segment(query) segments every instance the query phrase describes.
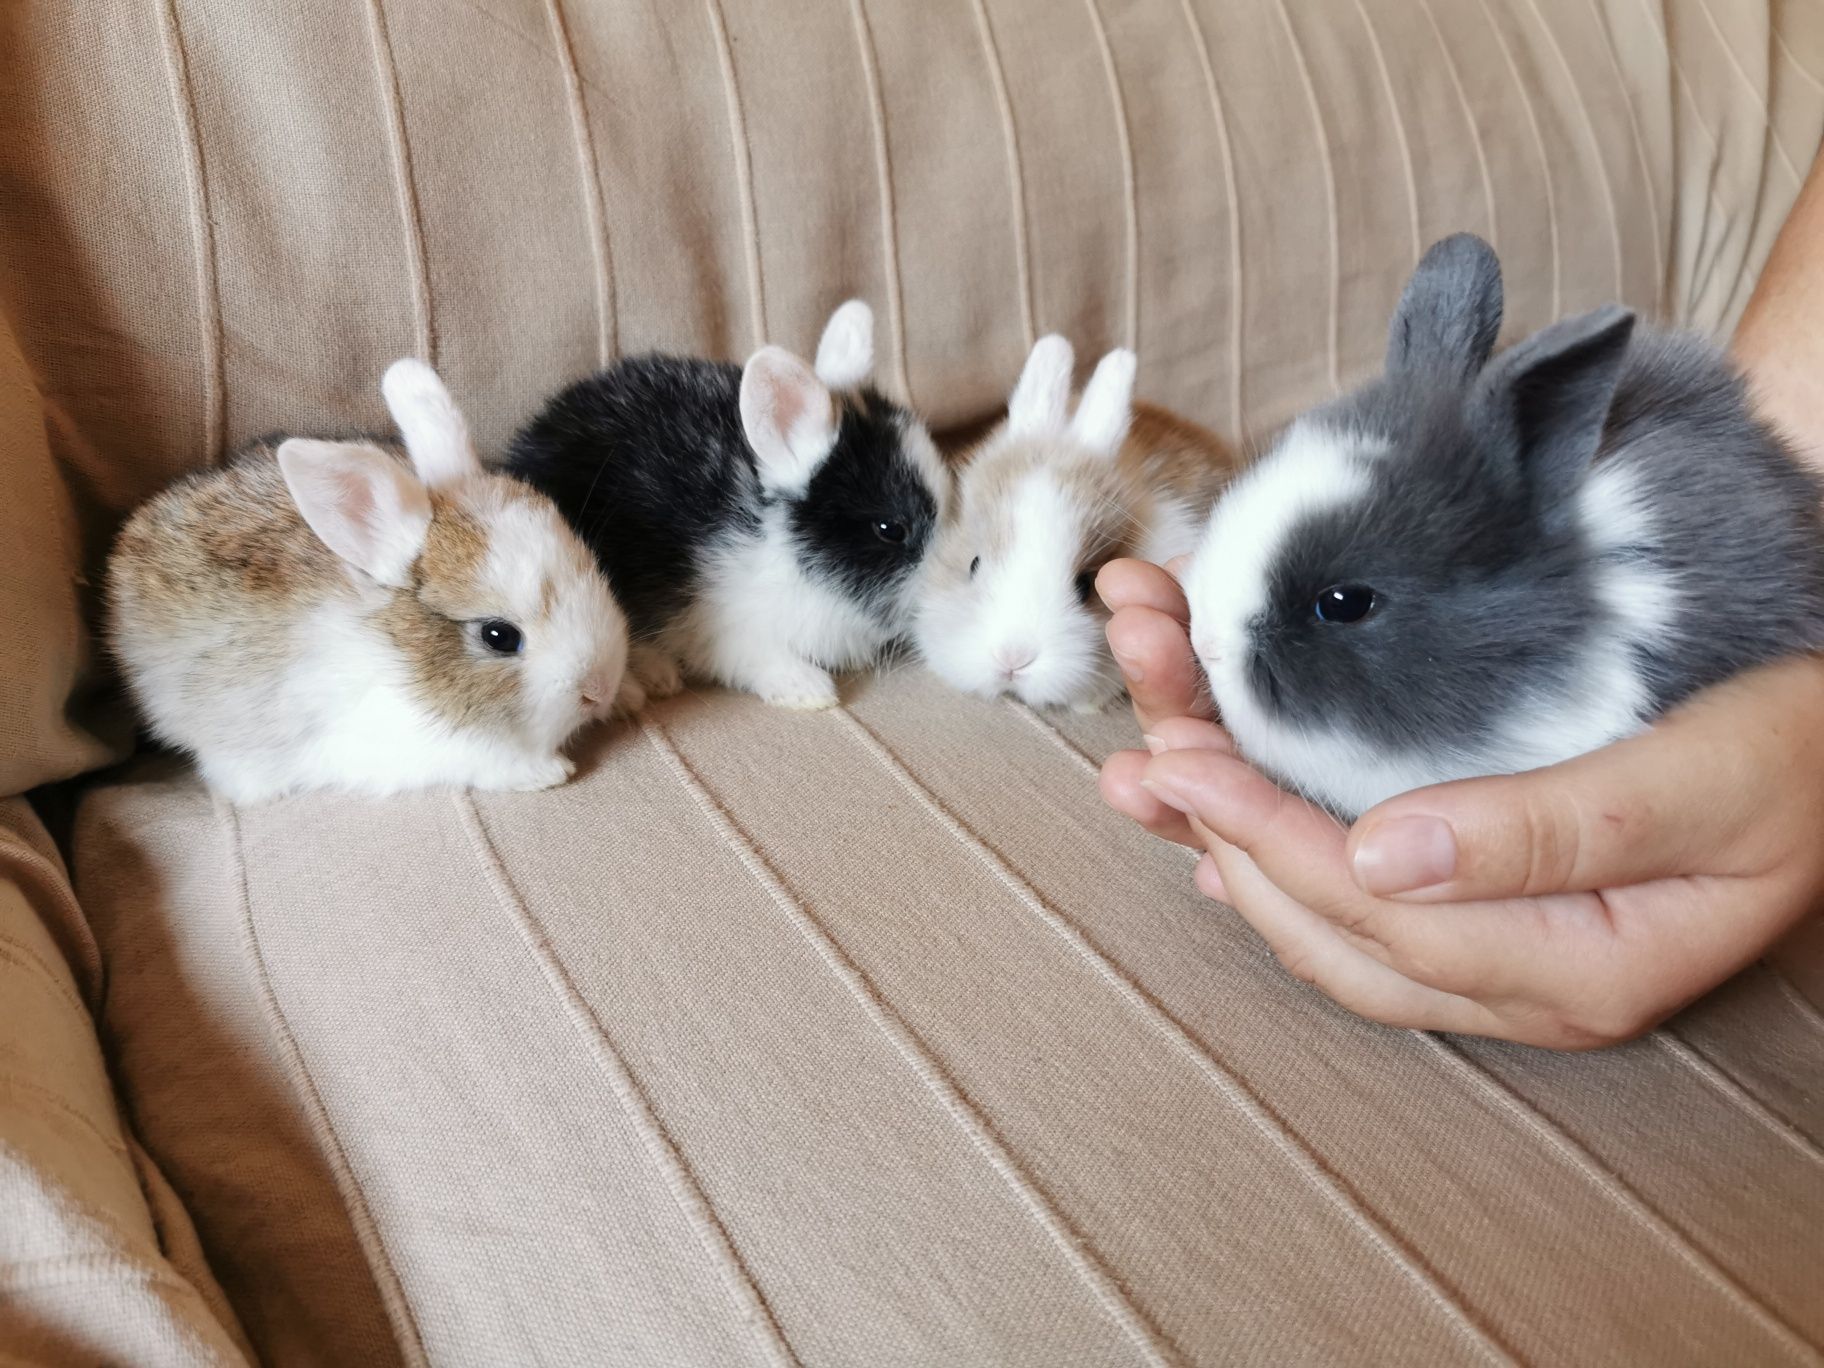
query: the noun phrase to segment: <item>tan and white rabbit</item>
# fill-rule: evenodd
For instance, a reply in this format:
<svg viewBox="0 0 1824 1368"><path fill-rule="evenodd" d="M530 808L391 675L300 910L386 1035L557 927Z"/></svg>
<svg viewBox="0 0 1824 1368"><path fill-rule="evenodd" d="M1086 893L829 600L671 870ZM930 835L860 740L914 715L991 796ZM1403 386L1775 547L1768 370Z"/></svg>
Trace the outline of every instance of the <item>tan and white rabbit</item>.
<svg viewBox="0 0 1824 1368"><path fill-rule="evenodd" d="M1009 402L1008 418L983 441L961 470L955 516L944 525L927 557L917 596L914 636L920 655L940 676L959 689L989 697L1010 692L1029 704L1099 709L1122 688L1103 634L1108 615L1093 589L1096 573L1111 558L1134 557L1159 563L1194 550L1209 509L1238 463L1232 449L1214 434L1159 407L1131 401L1137 361L1131 350L1113 350L1100 361L1072 416L1068 411L1074 355L1068 341L1054 334L1036 343Z"/></svg>
<svg viewBox="0 0 1824 1368"><path fill-rule="evenodd" d="M106 587L109 640L133 695L156 737L194 754L205 782L231 801L249 803L322 787L376 795L437 785L536 790L563 782L574 770L560 748L581 725L616 705L639 706L639 690L626 678L626 622L592 557L547 498L514 479L483 471L458 408L432 369L408 358L389 367L381 388L405 444L299 438L257 441L224 467L190 475L151 499L127 521L112 552Z"/></svg>

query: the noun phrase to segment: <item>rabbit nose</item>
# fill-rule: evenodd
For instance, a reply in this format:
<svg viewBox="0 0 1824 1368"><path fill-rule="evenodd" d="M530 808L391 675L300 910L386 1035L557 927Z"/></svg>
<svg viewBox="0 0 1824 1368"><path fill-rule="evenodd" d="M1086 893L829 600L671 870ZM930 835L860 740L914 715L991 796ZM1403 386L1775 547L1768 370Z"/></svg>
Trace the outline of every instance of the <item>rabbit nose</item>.
<svg viewBox="0 0 1824 1368"><path fill-rule="evenodd" d="M1018 646L1003 646L994 652L994 661L1006 676L1010 678L1033 663L1037 656L1036 648L1025 645Z"/></svg>

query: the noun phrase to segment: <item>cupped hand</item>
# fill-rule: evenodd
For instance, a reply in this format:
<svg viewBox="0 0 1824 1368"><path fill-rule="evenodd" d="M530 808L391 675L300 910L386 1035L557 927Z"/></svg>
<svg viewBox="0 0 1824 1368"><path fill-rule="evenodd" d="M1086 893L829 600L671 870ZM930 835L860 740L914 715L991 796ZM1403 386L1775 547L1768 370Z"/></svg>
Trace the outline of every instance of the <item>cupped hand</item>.
<svg viewBox="0 0 1824 1368"><path fill-rule="evenodd" d="M1702 694L1643 734L1546 770L1442 785L1400 795L1346 827L1249 768L1200 704L1183 609L1164 572L1119 562L1098 582L1114 611L1108 630L1118 659L1138 672L1134 703L1151 750L1114 755L1103 771L1103 793L1111 804L1161 836L1203 848L1197 885L1240 911L1291 972L1362 1015L1394 1025L1482 1034L1557 1048L1587 1048L1632 1038L1757 958L1824 897L1824 661L1802 657L1747 674Z"/></svg>

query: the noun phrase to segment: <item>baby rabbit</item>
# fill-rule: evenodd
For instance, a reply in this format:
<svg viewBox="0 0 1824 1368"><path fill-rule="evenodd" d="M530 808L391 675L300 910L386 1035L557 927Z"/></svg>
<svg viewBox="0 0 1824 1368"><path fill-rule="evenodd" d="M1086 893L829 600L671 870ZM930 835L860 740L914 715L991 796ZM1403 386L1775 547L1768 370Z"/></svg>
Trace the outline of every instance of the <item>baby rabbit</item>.
<svg viewBox="0 0 1824 1368"><path fill-rule="evenodd" d="M906 586L948 501L950 477L921 421L866 383L872 368L872 313L860 300L836 309L823 334L814 368L780 347L764 347L742 365L660 355L629 358L560 392L513 440L510 470L548 493L591 546L630 616L635 643L632 669L654 695L676 690L681 672L753 693L785 707L816 709L838 701L830 671L865 665L906 628Z"/></svg>
<svg viewBox="0 0 1824 1368"><path fill-rule="evenodd" d="M1742 382L1715 348L1692 336L1637 330L1633 314L1613 305L1551 326L1490 359L1503 312L1499 262L1485 242L1462 234L1436 244L1417 266L1393 317L1384 375L1301 418L1221 500L1185 579L1194 642L1225 724L1251 762L1346 818L1400 792L1446 780L1544 767L1627 736L1696 691L1758 663L1824 646L1824 489L1750 411Z"/></svg>
<svg viewBox="0 0 1824 1368"><path fill-rule="evenodd" d="M1093 588L1097 570L1111 558L1130 556L1161 563L1193 549L1210 505L1236 465L1234 455L1214 434L1154 406L1130 402L1137 361L1132 351L1116 350L1101 359L1072 416L1067 415L1074 355L1068 341L1054 334L1036 343L1013 393L1006 421L986 438L962 469L956 516L939 533L920 581L914 639L925 662L954 687L986 697L1011 692L1027 703L1096 710L1122 688L1104 637L1107 614Z"/></svg>
<svg viewBox="0 0 1824 1368"><path fill-rule="evenodd" d="M508 477L483 473L460 413L433 370L410 358L389 367L381 388L405 444L296 438L256 441L226 466L189 475L139 508L119 534L107 571L108 638L131 692L157 738L195 754L204 781L232 802L250 803L318 787L378 794L438 785L534 790L561 783L574 769L559 750L578 727L620 701L637 706L638 687L622 688L628 640L624 619L591 557L547 499Z"/></svg>

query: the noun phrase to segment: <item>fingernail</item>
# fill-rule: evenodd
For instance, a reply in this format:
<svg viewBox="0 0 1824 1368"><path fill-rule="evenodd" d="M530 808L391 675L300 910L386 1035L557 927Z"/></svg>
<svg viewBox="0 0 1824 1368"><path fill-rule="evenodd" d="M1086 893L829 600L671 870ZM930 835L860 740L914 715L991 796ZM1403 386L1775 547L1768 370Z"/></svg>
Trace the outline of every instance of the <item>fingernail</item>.
<svg viewBox="0 0 1824 1368"><path fill-rule="evenodd" d="M1171 790L1151 779L1144 779L1139 782L1141 787L1151 793L1161 802L1182 813L1189 814L1192 808L1187 801Z"/></svg>
<svg viewBox="0 0 1824 1368"><path fill-rule="evenodd" d="M1354 855L1353 866L1356 881L1367 892L1378 897L1406 893L1444 883L1456 874L1457 848L1452 828L1443 820L1429 815L1394 817L1376 825L1361 842Z"/></svg>
<svg viewBox="0 0 1824 1368"><path fill-rule="evenodd" d="M1127 678L1132 683L1144 683L1144 674L1135 661L1133 657L1116 653L1116 659Z"/></svg>
<svg viewBox="0 0 1824 1368"><path fill-rule="evenodd" d="M1168 749L1167 743L1152 734L1143 734L1143 742L1153 755L1159 755Z"/></svg>

